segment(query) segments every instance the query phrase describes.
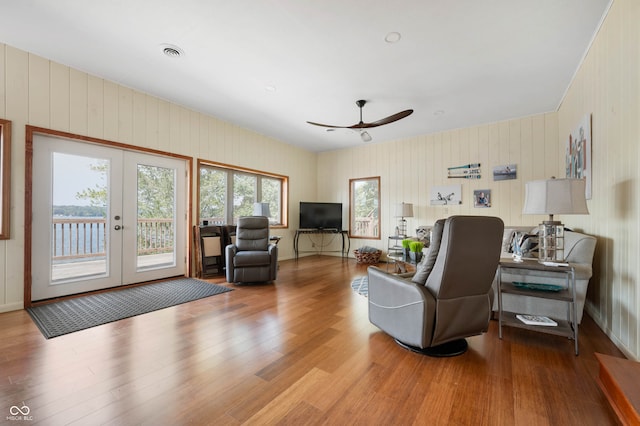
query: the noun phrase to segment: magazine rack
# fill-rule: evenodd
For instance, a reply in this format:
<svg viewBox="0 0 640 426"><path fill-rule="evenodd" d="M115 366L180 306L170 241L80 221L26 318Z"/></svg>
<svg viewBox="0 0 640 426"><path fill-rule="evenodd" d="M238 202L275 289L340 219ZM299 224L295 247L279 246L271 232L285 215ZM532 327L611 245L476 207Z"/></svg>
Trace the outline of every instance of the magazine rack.
<svg viewBox="0 0 640 426"><path fill-rule="evenodd" d="M497 277L498 295L499 338L502 339L502 327L507 326L520 328L572 338L575 344L575 354L578 355L578 326L576 304L575 271L571 265L561 266L551 266L545 265L535 260L524 260L520 262L503 259L499 264ZM564 301L567 305L567 319L551 318L558 324L555 326L526 324L516 317L519 313L503 311L502 295L506 293L516 295ZM510 272L514 274L522 273L524 270L528 276L535 276L537 272L556 273L565 277L567 286L560 289L551 287L545 288L545 284L537 284L524 285L507 281L503 282L502 277L503 272Z"/></svg>

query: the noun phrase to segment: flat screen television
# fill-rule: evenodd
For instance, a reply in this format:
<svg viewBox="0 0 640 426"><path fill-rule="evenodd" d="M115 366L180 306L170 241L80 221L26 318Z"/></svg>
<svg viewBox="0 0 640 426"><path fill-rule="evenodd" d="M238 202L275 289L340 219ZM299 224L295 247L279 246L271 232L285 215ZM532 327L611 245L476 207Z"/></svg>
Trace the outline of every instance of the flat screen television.
<svg viewBox="0 0 640 426"><path fill-rule="evenodd" d="M300 220L299 225L300 229L329 229L342 230L342 203L303 202L300 202Z"/></svg>

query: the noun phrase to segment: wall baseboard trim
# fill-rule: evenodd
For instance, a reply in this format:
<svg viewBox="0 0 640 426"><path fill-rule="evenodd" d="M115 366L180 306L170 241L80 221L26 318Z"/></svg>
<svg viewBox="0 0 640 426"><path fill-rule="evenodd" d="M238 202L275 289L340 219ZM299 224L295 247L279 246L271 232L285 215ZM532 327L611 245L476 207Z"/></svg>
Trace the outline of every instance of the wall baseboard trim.
<svg viewBox="0 0 640 426"><path fill-rule="evenodd" d="M627 359L635 361L640 361L634 354L631 350L624 345L606 325L606 321L601 317L591 304L585 304L585 309L589 315L594 321L596 324L605 334L620 351L624 354Z"/></svg>
<svg viewBox="0 0 640 426"><path fill-rule="evenodd" d="M18 301L20 302L16 302L0 305L0 313L10 312L13 311L20 310L24 309L24 305L23 301Z"/></svg>

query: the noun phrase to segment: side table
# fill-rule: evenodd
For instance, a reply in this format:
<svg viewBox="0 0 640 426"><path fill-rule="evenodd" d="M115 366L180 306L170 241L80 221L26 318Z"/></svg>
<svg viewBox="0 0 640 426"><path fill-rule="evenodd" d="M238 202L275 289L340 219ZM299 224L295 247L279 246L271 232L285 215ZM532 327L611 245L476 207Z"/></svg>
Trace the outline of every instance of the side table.
<svg viewBox="0 0 640 426"><path fill-rule="evenodd" d="M402 240L410 238L402 235L393 235L388 237L387 258L387 272L391 260L395 265L400 267L400 270L407 268L407 265L412 264L410 260L406 258L404 249L402 246Z"/></svg>
<svg viewBox="0 0 640 426"><path fill-rule="evenodd" d="M497 277L498 295L499 336L502 340L502 326L516 327L551 334L569 337L573 339L575 344L575 354L578 355L578 326L576 304L575 271L573 266L547 266L535 260L525 260L518 262L511 260L500 260ZM556 326L529 325L522 322L516 317L517 313L503 311L502 297L505 293L567 302L567 319L552 318L559 324ZM525 285L516 285L512 282L502 280L502 275L505 271L516 275L524 270L528 271L528 275L534 275L538 272L557 274L564 276L566 281L566 288L556 291L548 291L537 289L535 284Z"/></svg>

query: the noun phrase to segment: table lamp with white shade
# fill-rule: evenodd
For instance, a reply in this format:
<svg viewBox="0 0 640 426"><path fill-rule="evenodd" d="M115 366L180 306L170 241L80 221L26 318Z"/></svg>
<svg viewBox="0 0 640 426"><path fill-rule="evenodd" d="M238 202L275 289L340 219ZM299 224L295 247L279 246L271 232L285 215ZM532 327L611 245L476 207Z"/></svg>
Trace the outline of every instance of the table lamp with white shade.
<svg viewBox="0 0 640 426"><path fill-rule="evenodd" d="M523 214L549 214L549 219L540 223L539 238L539 261L544 262L564 262L564 225L559 221L554 220L554 214L589 214L585 196L585 179L558 179L552 178L550 179L527 182L525 186L525 199Z"/></svg>
<svg viewBox="0 0 640 426"><path fill-rule="evenodd" d="M257 202L255 203L254 204L254 216L264 216L268 218L270 218L270 212L269 203L263 202Z"/></svg>
<svg viewBox="0 0 640 426"><path fill-rule="evenodd" d="M407 236L407 222L405 218L409 217L413 217L413 204L403 202L396 205L396 209L395 216L396 217L400 218L398 223L396 235L400 236Z"/></svg>

